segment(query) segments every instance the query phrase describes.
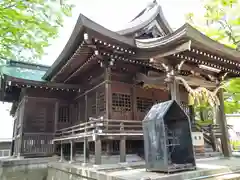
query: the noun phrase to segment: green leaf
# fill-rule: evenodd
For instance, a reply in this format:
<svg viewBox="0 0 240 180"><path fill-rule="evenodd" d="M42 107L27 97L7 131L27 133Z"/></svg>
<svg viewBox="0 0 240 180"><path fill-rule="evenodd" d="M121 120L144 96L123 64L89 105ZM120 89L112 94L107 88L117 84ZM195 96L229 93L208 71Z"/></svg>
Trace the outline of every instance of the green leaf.
<svg viewBox="0 0 240 180"><path fill-rule="evenodd" d="M67 3L67 0L63 0L64 4L60 5L59 1L31 0L0 0L0 26L1 24L0 33L0 59L8 59L28 61L35 61L41 57L44 53L44 49L49 45L49 41L57 37L58 32L59 28L63 25L63 16L71 16L72 5Z"/></svg>
<svg viewBox="0 0 240 180"><path fill-rule="evenodd" d="M199 18L194 12L189 12L186 16L189 23L190 23L206 35L213 39L230 47L235 49L240 42L240 4L240 0L205 0L204 3L205 12L203 17ZM225 113L233 113L240 112L240 78L236 78L238 79L233 79L226 83L225 92ZM201 104L201 108L205 107L205 109L208 105ZM201 26L198 25L201 24Z"/></svg>

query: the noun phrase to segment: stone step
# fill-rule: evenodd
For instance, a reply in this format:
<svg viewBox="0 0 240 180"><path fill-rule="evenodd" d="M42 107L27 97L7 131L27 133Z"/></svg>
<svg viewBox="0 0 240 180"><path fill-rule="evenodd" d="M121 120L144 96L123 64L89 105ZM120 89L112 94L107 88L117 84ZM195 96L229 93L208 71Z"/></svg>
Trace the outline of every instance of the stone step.
<svg viewBox="0 0 240 180"><path fill-rule="evenodd" d="M205 146L204 151L208 153L209 151L209 153L214 152L213 149L208 147L207 149Z"/></svg>
<svg viewBox="0 0 240 180"><path fill-rule="evenodd" d="M203 178L203 180L205 179L206 180L240 180L240 174L238 173L231 173L227 174L216 176L211 177L207 178Z"/></svg>
<svg viewBox="0 0 240 180"><path fill-rule="evenodd" d="M217 157L221 157L222 155L222 153L220 152L206 152L204 153L198 153L194 154L197 156L195 157L199 159L200 158Z"/></svg>

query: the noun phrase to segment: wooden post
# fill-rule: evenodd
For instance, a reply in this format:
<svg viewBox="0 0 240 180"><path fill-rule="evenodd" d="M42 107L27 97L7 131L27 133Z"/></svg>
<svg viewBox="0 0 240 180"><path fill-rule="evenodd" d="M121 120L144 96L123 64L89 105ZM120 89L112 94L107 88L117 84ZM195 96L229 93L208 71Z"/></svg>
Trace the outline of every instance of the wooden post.
<svg viewBox="0 0 240 180"><path fill-rule="evenodd" d="M58 127L56 126L58 126L59 114L59 103L58 100L55 104L55 112L54 125L54 132L56 133Z"/></svg>
<svg viewBox="0 0 240 180"><path fill-rule="evenodd" d="M23 149L23 135L24 137L23 130L24 122L25 108L27 100L28 100L26 96L23 99L21 104L20 107L19 106L21 112L20 113L21 116L19 116L20 120L20 124L19 137L18 146L19 144L18 149L19 147L18 152L18 157L20 157L23 152L22 153Z"/></svg>
<svg viewBox="0 0 240 180"><path fill-rule="evenodd" d="M120 136L120 145L119 143L120 151L120 162L126 162L126 137L124 136ZM123 134L124 130L124 124L125 123L121 122L120 127L120 132L122 132Z"/></svg>
<svg viewBox="0 0 240 180"><path fill-rule="evenodd" d="M16 144L15 146L16 139L15 141L16 135L16 118L14 118L13 132L12 139L13 139L11 143L11 150L10 155L13 156L15 155L15 148Z"/></svg>
<svg viewBox="0 0 240 180"><path fill-rule="evenodd" d="M58 128L59 114L59 103L58 100L55 104L55 111L54 126L54 136L56 133ZM54 142L54 153L56 150L56 142Z"/></svg>
<svg viewBox="0 0 240 180"><path fill-rule="evenodd" d="M223 90L221 87L218 94L218 96L220 103L218 110L218 121L220 125L222 136L221 140L223 151L224 157L231 157L232 155L230 143L229 139L229 135L227 125L226 118L224 110L224 103Z"/></svg>
<svg viewBox="0 0 240 180"><path fill-rule="evenodd" d="M73 155L74 157L73 147L74 149L73 145L74 147L74 143L72 139L70 142L70 162L68 163L72 163L74 160Z"/></svg>
<svg viewBox="0 0 240 180"><path fill-rule="evenodd" d="M63 162L63 142L61 140L61 144L60 155L60 162Z"/></svg>
<svg viewBox="0 0 240 180"><path fill-rule="evenodd" d="M87 163L89 159L89 154L88 141L88 137L85 136L84 138L84 146L83 144L84 148L84 163ZM85 98L85 122L89 121L88 120L88 98L86 93ZM86 126L85 129L85 134L86 136L87 131Z"/></svg>
<svg viewBox="0 0 240 180"><path fill-rule="evenodd" d="M131 91L132 97L132 119L135 120L140 120L138 119L137 118L137 102L136 91L136 87L135 82L133 82L134 84L132 87L132 93Z"/></svg>
<svg viewBox="0 0 240 180"><path fill-rule="evenodd" d="M95 164L97 165L101 164L101 161L102 157L101 159L102 151L102 143L100 137L97 136L95 142Z"/></svg>
<svg viewBox="0 0 240 180"><path fill-rule="evenodd" d="M121 137L120 140L120 162L126 162L126 138L125 137Z"/></svg>
<svg viewBox="0 0 240 180"><path fill-rule="evenodd" d="M83 143L84 149L83 148L84 152L83 151L84 155L84 164L86 164L87 163L89 159L88 152L88 141L86 137L84 137L84 143L83 141L84 145Z"/></svg>
<svg viewBox="0 0 240 180"><path fill-rule="evenodd" d="M190 120L192 125L194 126L196 122L195 121L195 117L194 106L192 105L188 105L189 110L189 114Z"/></svg>
<svg viewBox="0 0 240 180"><path fill-rule="evenodd" d="M209 129L210 129L210 135L212 143L212 148L215 153L217 150L217 145L216 141L217 143L216 137L214 131L214 127L211 125Z"/></svg>
<svg viewBox="0 0 240 180"><path fill-rule="evenodd" d="M108 65L106 68L105 66L105 73L104 71L105 80L106 84L105 82L105 89L106 105L106 119L111 119L112 117L112 96L111 79L111 69ZM110 143L113 142L109 140L109 141L106 142L106 150L107 152L105 153L110 154L111 152L111 147ZM108 125L107 128L108 130Z"/></svg>

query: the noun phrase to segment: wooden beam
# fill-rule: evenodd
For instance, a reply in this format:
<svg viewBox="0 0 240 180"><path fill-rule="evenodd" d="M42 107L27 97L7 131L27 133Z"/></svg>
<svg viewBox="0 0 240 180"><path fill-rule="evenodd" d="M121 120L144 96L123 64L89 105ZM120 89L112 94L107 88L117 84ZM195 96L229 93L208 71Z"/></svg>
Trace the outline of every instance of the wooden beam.
<svg viewBox="0 0 240 180"><path fill-rule="evenodd" d="M208 75L217 76L217 73L210 71L199 68L195 63L194 67L193 65L188 65L187 62L181 66L181 70L185 70L186 71L198 73L204 75Z"/></svg>
<svg viewBox="0 0 240 180"><path fill-rule="evenodd" d="M49 80L54 81L55 81L55 80L59 74L61 74L65 70L71 66L71 63L75 60L81 55L82 57L86 55L89 55L91 51L91 47L90 49L87 45L86 47L86 43L87 42L83 41L82 42L76 50L70 57L69 59L66 59L64 65L62 62L62 65L53 77Z"/></svg>
<svg viewBox="0 0 240 180"><path fill-rule="evenodd" d="M196 77L184 76L178 75L178 77L181 77L187 81L187 83L191 86L195 86L199 87L199 86L207 88L214 88L218 85L214 82L213 82L201 79Z"/></svg>
<svg viewBox="0 0 240 180"><path fill-rule="evenodd" d="M95 54L92 54L87 60L84 64L83 64L76 70L67 77L64 81L64 83L69 82L72 78L78 76L76 75L80 74L81 71L89 66L92 61L96 61L97 58L96 58Z"/></svg>
<svg viewBox="0 0 240 180"><path fill-rule="evenodd" d="M186 42L182 44L181 44L176 47L175 48L163 53L157 55L152 57L152 58L156 59L169 56L175 54L186 51L189 51L191 48L191 40L190 40Z"/></svg>
<svg viewBox="0 0 240 180"><path fill-rule="evenodd" d="M76 100L84 96L90 92L102 86L107 82L104 81L100 83L91 89L86 91L83 93L77 96L75 99Z"/></svg>
<svg viewBox="0 0 240 180"><path fill-rule="evenodd" d="M165 75L158 77L149 77L146 75L141 73L137 73L136 76L136 82L143 82L147 84L151 84L162 85L164 84L164 80L166 77L166 75Z"/></svg>

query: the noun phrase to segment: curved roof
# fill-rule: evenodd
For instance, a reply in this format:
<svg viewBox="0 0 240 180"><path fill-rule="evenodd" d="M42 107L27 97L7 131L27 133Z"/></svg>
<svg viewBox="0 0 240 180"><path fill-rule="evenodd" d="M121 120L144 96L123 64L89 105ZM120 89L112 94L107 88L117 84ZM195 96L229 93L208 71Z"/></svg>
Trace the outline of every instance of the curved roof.
<svg viewBox="0 0 240 180"><path fill-rule="evenodd" d="M51 67L44 76L43 78L46 79L51 79L51 78L56 71L64 65L71 57L78 48L80 45L83 39L84 33L85 32L89 33L95 37L100 39L104 39L110 43L112 43L116 45L124 46L129 48L133 48L137 46L135 46L135 42L133 38L129 38L122 36L115 32L111 31L100 25L96 23L84 16L84 15L80 14L77 21L72 33L69 39L64 48L56 60Z"/></svg>
<svg viewBox="0 0 240 180"><path fill-rule="evenodd" d="M0 74L5 75L12 77L26 80L37 81L43 81L42 77L45 74L49 67L41 65L21 62L10 61L10 62L5 65L0 66Z"/></svg>
<svg viewBox="0 0 240 180"><path fill-rule="evenodd" d="M236 50L226 46L218 42L213 40L202 33L190 25L190 24L187 23L172 33L164 37L145 39L135 39L136 45L138 48L143 49L154 49L173 44L175 44L186 41L191 40L193 45L193 46L198 47L207 51L211 51L219 55L226 57L231 57L235 60L240 61L240 52Z"/></svg>
<svg viewBox="0 0 240 180"><path fill-rule="evenodd" d="M128 35L136 33L142 29L147 27L152 23L155 21L158 23L154 24L160 32L162 35L166 35L172 32L172 30L170 27L163 14L161 6L155 1L154 1L150 4L142 11L130 22L126 25L125 29L118 31L119 34L124 35Z"/></svg>

